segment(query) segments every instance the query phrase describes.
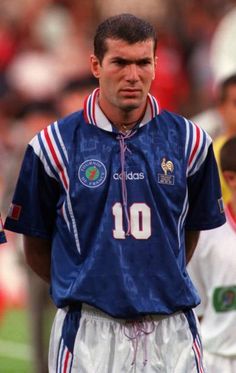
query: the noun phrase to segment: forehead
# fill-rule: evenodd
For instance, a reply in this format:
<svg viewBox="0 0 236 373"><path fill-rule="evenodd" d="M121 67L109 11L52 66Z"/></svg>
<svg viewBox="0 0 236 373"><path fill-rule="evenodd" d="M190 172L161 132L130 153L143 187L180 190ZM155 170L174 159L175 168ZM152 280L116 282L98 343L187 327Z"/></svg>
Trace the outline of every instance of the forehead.
<svg viewBox="0 0 236 373"><path fill-rule="evenodd" d="M126 59L133 59L137 60L137 59L141 58L150 57L149 58L154 56L154 43L153 39L149 39L135 43L130 44L124 40L120 39L113 39L109 38L107 39L106 40L106 44L107 50L104 57L111 58L118 57Z"/></svg>

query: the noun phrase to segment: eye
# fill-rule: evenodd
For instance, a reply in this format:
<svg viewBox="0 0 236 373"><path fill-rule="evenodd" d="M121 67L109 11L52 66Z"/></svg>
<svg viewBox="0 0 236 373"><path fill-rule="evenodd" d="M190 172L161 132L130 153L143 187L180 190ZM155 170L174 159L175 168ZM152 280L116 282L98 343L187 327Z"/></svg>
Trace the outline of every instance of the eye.
<svg viewBox="0 0 236 373"><path fill-rule="evenodd" d="M128 63L124 60L122 59L118 59L116 60L115 60L112 62L116 65L121 67L126 65Z"/></svg>
<svg viewBox="0 0 236 373"><path fill-rule="evenodd" d="M148 60L144 59L146 60L141 60L137 62L137 65L140 66L146 66L151 64L151 62L152 61Z"/></svg>

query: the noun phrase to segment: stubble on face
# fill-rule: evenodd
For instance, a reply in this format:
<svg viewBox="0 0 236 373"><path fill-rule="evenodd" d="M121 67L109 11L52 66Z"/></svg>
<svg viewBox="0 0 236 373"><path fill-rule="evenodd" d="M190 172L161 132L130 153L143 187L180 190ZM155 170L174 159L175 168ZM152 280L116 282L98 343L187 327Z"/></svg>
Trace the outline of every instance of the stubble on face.
<svg viewBox="0 0 236 373"><path fill-rule="evenodd" d="M122 117L122 121L126 117L135 117L139 118L146 106L147 95L150 88L151 82L154 76L155 65L154 61L153 40L147 40L143 42L139 42L131 45L122 40L107 39L107 50L102 62L99 62L97 70L100 83L100 96L99 100L101 108L109 118L118 117Z"/></svg>

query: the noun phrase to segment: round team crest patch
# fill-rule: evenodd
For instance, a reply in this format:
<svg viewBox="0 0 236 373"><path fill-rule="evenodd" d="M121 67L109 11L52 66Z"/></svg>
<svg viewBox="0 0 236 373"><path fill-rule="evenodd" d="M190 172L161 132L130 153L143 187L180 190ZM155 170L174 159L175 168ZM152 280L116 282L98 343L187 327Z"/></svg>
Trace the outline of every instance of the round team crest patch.
<svg viewBox="0 0 236 373"><path fill-rule="evenodd" d="M106 178L107 174L107 173L106 169L104 165L101 161L93 159L89 159L91 160L87 160L81 164L79 168L78 175L80 181L83 185L88 187L90 188L94 188L98 187L103 184Z"/></svg>

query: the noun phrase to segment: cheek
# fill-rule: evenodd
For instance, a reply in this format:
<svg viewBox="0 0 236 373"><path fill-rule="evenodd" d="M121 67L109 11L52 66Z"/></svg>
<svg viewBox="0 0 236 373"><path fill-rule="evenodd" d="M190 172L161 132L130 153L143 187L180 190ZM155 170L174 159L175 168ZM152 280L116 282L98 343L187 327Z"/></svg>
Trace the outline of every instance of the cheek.
<svg viewBox="0 0 236 373"><path fill-rule="evenodd" d="M106 75L105 77L101 77L100 82L100 87L103 92L103 93L106 97L106 98L110 100L113 97L116 90L117 85L112 78Z"/></svg>
<svg viewBox="0 0 236 373"><path fill-rule="evenodd" d="M144 71L142 74L143 80L146 85L152 84L151 83L155 77L155 70L147 70L149 71Z"/></svg>

